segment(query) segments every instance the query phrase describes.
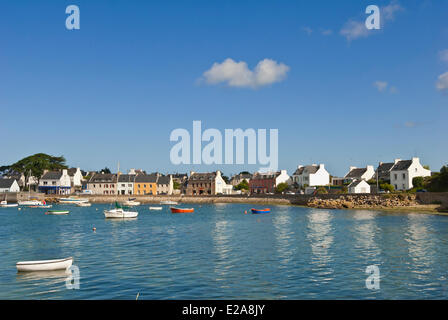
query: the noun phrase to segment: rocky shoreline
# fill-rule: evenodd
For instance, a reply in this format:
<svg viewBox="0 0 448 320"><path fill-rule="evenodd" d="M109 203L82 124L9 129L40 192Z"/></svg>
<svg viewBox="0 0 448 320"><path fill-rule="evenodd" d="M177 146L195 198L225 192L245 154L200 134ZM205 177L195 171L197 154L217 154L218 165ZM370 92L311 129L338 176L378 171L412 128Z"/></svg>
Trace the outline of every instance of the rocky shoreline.
<svg viewBox="0 0 448 320"><path fill-rule="evenodd" d="M371 194L359 195L360 194L352 195L348 194L334 195L312 195L280 195L268 196L264 195L242 196L169 196L159 195L153 196L149 195L132 197L143 204L158 204L162 201L175 201L181 203L201 204L226 203L255 204L253 205L294 205L325 209L364 209L394 211L431 212L435 213L440 212L448 212L448 206L446 202L440 203L423 202L414 194L387 194L375 195ZM127 200L129 196L100 195L84 195L81 197L89 199L91 203L110 203L116 201L122 202ZM50 203L56 203L60 197L56 196L48 197L44 199ZM448 193L446 199L448 203Z"/></svg>

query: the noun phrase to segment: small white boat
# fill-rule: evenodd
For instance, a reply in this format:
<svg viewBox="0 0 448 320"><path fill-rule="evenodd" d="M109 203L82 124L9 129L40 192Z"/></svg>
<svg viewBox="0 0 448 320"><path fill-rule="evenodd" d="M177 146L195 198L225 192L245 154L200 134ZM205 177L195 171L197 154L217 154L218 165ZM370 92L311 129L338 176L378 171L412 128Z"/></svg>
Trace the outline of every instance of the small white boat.
<svg viewBox="0 0 448 320"><path fill-rule="evenodd" d="M5 201L1 201L0 203L0 207L4 208L17 207L18 207L18 204L16 203L12 203L8 204L6 200Z"/></svg>
<svg viewBox="0 0 448 320"><path fill-rule="evenodd" d="M72 204L85 203L89 201L88 199L84 199L75 197L70 197L66 198L60 198L58 202L62 204Z"/></svg>
<svg viewBox="0 0 448 320"><path fill-rule="evenodd" d="M91 203L87 202L83 202L75 204L79 207L90 207L91 205Z"/></svg>
<svg viewBox="0 0 448 320"><path fill-rule="evenodd" d="M159 204L164 205L176 205L179 203L175 201L167 200L169 201L161 201L161 203Z"/></svg>
<svg viewBox="0 0 448 320"><path fill-rule="evenodd" d="M120 219L127 218L135 218L138 216L138 212L128 211L123 210L125 209L119 208L115 208L117 209L105 210L104 211L105 218L116 218Z"/></svg>
<svg viewBox="0 0 448 320"><path fill-rule="evenodd" d="M128 206L139 206L141 203L137 201L135 201L135 198L129 198L128 200L123 203L123 205Z"/></svg>
<svg viewBox="0 0 448 320"><path fill-rule="evenodd" d="M64 215L69 214L69 211L67 210L51 210L44 213L47 215Z"/></svg>
<svg viewBox="0 0 448 320"><path fill-rule="evenodd" d="M26 200L22 201L18 201L18 205L23 206L37 206L42 204L42 202L38 200Z"/></svg>
<svg viewBox="0 0 448 320"><path fill-rule="evenodd" d="M105 210L104 211L105 218L121 218L119 219L128 218L135 218L138 216L138 212L134 211L126 211L123 207L118 204L118 202L115 202L115 209Z"/></svg>
<svg viewBox="0 0 448 320"><path fill-rule="evenodd" d="M162 207L158 207L160 206L154 207L150 206L149 209L150 210L161 210L164 208Z"/></svg>
<svg viewBox="0 0 448 320"><path fill-rule="evenodd" d="M48 260L34 261L29 261L17 262L16 265L18 272L46 271L65 270L70 268L73 262L73 258L70 257L65 259Z"/></svg>
<svg viewBox="0 0 448 320"><path fill-rule="evenodd" d="M32 206L26 206L29 208L52 208L52 205L34 205Z"/></svg>

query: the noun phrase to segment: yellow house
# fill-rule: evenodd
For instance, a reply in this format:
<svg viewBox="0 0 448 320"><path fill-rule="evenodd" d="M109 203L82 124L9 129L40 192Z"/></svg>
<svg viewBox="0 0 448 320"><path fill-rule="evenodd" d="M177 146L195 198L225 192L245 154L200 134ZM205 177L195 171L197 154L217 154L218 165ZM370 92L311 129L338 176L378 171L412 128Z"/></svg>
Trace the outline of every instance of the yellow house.
<svg viewBox="0 0 448 320"><path fill-rule="evenodd" d="M134 195L157 195L157 176L155 175L138 174L135 179L134 186Z"/></svg>

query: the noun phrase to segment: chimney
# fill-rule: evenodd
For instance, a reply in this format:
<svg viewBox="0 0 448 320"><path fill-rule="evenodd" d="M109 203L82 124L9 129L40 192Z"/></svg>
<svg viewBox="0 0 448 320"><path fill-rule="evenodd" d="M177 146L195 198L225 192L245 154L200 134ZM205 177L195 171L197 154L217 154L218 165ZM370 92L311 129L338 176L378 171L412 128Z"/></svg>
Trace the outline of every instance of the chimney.
<svg viewBox="0 0 448 320"><path fill-rule="evenodd" d="M312 166L316 166L318 165L313 163Z"/></svg>
<svg viewBox="0 0 448 320"><path fill-rule="evenodd" d="M367 165L366 169L368 170L366 171L374 171L374 169L373 165Z"/></svg>
<svg viewBox="0 0 448 320"><path fill-rule="evenodd" d="M419 163L420 162L418 157L413 157L412 160L413 163Z"/></svg>
<svg viewBox="0 0 448 320"><path fill-rule="evenodd" d="M281 172L280 170L281 174L287 174L287 170L281 170Z"/></svg>
<svg viewBox="0 0 448 320"><path fill-rule="evenodd" d="M350 166L349 169L349 171L351 171L355 169L356 169L358 168L354 166Z"/></svg>
<svg viewBox="0 0 448 320"><path fill-rule="evenodd" d="M190 171L190 178L195 172L194 171Z"/></svg>
<svg viewBox="0 0 448 320"><path fill-rule="evenodd" d="M221 172L222 171L218 170L217 169L216 174L218 177L221 177Z"/></svg>
<svg viewBox="0 0 448 320"><path fill-rule="evenodd" d="M383 163L384 162L379 162L379 166L381 166Z"/></svg>
<svg viewBox="0 0 448 320"><path fill-rule="evenodd" d="M298 165L297 169L298 168L299 169L303 167L303 165Z"/></svg>
<svg viewBox="0 0 448 320"><path fill-rule="evenodd" d="M319 164L319 168L322 169L324 169L324 167L325 169L324 164Z"/></svg>
<svg viewBox="0 0 448 320"><path fill-rule="evenodd" d="M68 173L67 169L63 169L62 171L63 175L67 175Z"/></svg>
<svg viewBox="0 0 448 320"><path fill-rule="evenodd" d="M394 164L396 164L400 161L402 160L400 159L394 159Z"/></svg>

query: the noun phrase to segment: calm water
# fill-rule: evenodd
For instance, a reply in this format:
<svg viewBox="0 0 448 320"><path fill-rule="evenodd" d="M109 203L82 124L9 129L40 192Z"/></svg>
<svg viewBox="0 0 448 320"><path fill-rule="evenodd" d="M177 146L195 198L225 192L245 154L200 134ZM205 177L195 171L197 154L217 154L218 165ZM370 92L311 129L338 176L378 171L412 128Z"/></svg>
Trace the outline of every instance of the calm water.
<svg viewBox="0 0 448 320"><path fill-rule="evenodd" d="M71 211L69 216L47 216L44 209L0 209L0 299L134 299L139 292L141 299L400 299L448 299L448 217L416 214L395 214L367 211L324 210L282 206L272 207L272 213L265 215L243 214L251 205L228 204L224 205L193 205L197 211L193 214L172 214L167 211L149 211L147 206L138 207L139 215L135 220L121 221L105 220L102 211L110 205L94 205L89 208L67 206ZM66 275L62 273L38 274L17 274L15 266L16 261L62 258L73 256L80 271L80 290L67 290L65 284ZM381 277L380 290L366 290L366 269L370 265L379 265Z"/></svg>

